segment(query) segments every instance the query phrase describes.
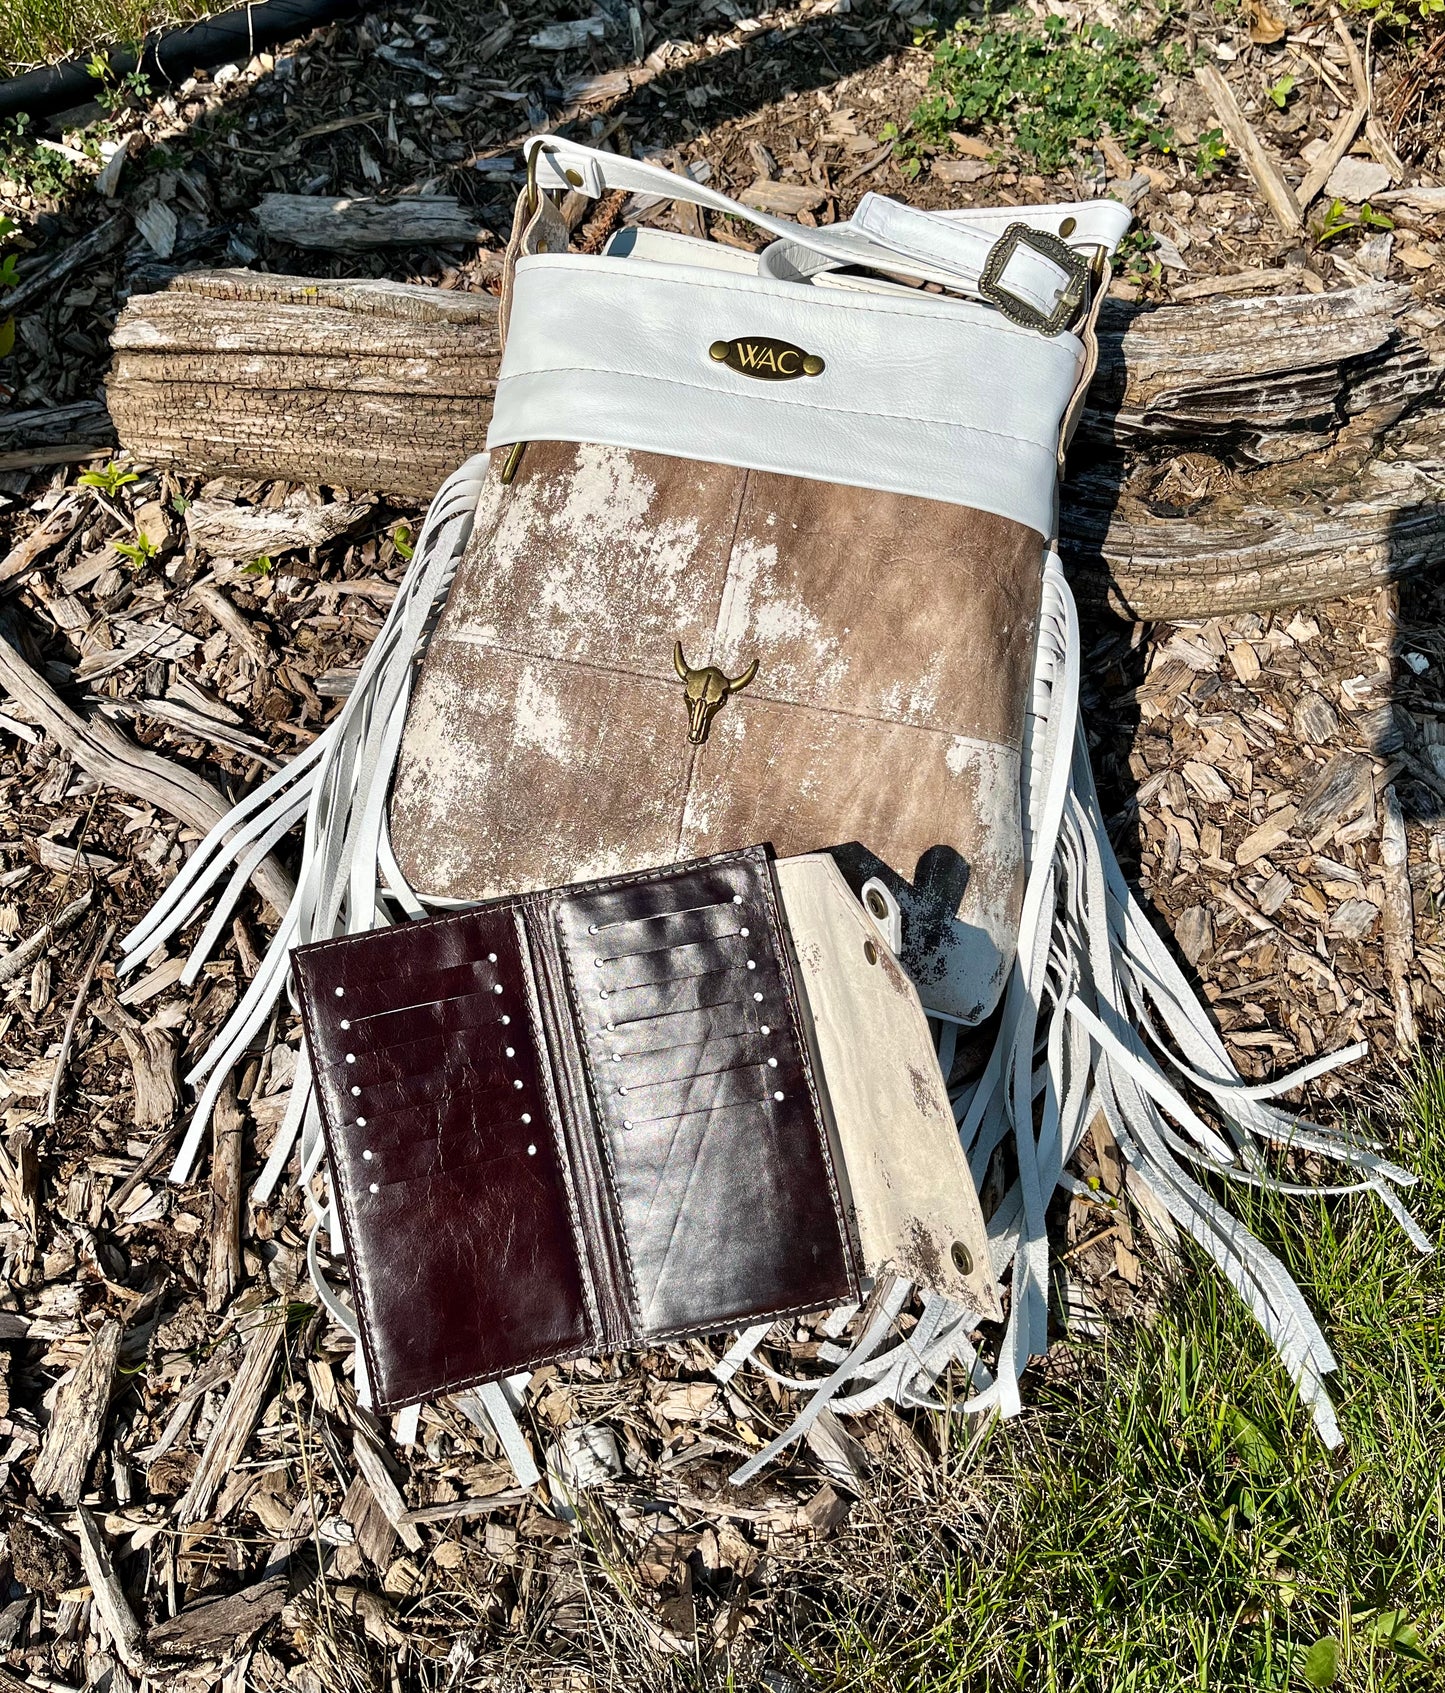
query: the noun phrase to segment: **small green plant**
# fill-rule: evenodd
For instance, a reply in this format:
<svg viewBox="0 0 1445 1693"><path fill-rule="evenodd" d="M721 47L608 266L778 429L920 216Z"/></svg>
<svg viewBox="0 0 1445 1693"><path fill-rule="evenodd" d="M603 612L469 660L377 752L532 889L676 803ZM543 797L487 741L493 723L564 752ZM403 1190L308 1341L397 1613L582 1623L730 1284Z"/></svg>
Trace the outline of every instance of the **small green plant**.
<svg viewBox="0 0 1445 1693"><path fill-rule="evenodd" d="M9 125L0 125L0 173L15 179L27 192L37 197L63 198L75 185L79 171L78 165L62 153L34 144L29 138L30 118L22 112Z"/></svg>
<svg viewBox="0 0 1445 1693"><path fill-rule="evenodd" d="M82 485L94 488L112 498L122 487L139 480L138 473L126 467L117 459L104 466L81 473L77 480Z"/></svg>
<svg viewBox="0 0 1445 1693"><path fill-rule="evenodd" d="M100 52L94 52L86 65L86 71L99 85L96 94L96 101L113 117L128 106L146 104L153 96L153 90L148 79L137 68L118 78L114 73L110 64Z"/></svg>
<svg viewBox="0 0 1445 1693"><path fill-rule="evenodd" d="M1425 26L1439 21L1445 13L1445 0L1345 0L1346 10L1366 14L1382 27L1409 36Z"/></svg>
<svg viewBox="0 0 1445 1693"><path fill-rule="evenodd" d="M396 551L404 561L410 562L414 556L415 549L411 529L406 524L398 524L392 533L392 541Z"/></svg>
<svg viewBox="0 0 1445 1693"><path fill-rule="evenodd" d="M269 555L260 555L244 567L242 573L251 576L269 576L274 568L275 560Z"/></svg>
<svg viewBox="0 0 1445 1693"><path fill-rule="evenodd" d="M134 570L141 570L158 555L159 548L146 534L138 533L134 542L115 542L115 551L128 561Z"/></svg>
<svg viewBox="0 0 1445 1693"><path fill-rule="evenodd" d="M1116 256L1116 269L1121 272L1127 281L1141 288L1157 282L1162 278L1162 265L1158 258L1151 256L1157 245L1154 235L1144 228L1133 228L1120 241Z"/></svg>
<svg viewBox="0 0 1445 1693"><path fill-rule="evenodd" d="M1288 100L1296 85L1296 78L1291 73L1284 73L1268 88L1268 95L1273 104L1280 110L1284 110Z"/></svg>
<svg viewBox="0 0 1445 1693"><path fill-rule="evenodd" d="M1357 215L1352 216L1343 200L1335 198L1314 231L1316 242L1321 246L1352 230L1363 229L1394 230L1394 222L1387 214L1376 212L1367 201L1361 205Z"/></svg>
<svg viewBox="0 0 1445 1693"><path fill-rule="evenodd" d="M1166 151L1172 143L1172 131L1158 122L1160 108L1155 94L1162 64L1146 43L1095 22L1072 28L1060 17L1048 16L1041 25L1032 16L986 13L981 21L960 20L942 37L935 48L929 95L915 110L910 121L912 148L902 149L901 166L917 156L917 147L944 143L951 131L961 128L1010 133L1019 151L1043 173L1055 173L1071 159L1077 143L1110 134L1126 152L1150 147Z"/></svg>
<svg viewBox="0 0 1445 1693"><path fill-rule="evenodd" d="M1195 165L1196 175L1206 180L1218 174L1223 168L1228 152L1222 129L1214 128L1202 133L1196 148Z"/></svg>

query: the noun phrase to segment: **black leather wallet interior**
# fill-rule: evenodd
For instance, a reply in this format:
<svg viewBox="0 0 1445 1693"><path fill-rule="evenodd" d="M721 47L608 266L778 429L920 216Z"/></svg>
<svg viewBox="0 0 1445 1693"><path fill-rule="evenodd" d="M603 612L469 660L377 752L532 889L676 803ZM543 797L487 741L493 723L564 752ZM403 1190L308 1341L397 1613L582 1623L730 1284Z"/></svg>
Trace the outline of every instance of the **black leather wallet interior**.
<svg viewBox="0 0 1445 1693"><path fill-rule="evenodd" d="M768 848L756 847L669 869L547 891L298 949L293 956L373 1401L386 1411L564 1356L610 1351L671 1336L728 1329L857 1297L857 1259L817 1098Z"/></svg>

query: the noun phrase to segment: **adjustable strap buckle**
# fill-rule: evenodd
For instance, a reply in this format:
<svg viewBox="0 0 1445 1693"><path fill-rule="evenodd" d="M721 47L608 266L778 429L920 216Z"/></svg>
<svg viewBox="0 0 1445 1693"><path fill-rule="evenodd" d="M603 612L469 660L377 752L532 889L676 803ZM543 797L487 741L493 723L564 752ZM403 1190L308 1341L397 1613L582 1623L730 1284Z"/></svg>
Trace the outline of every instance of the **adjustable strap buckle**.
<svg viewBox="0 0 1445 1693"><path fill-rule="evenodd" d="M1052 336L1072 326L1087 301L1090 272L1088 260L1058 237L1018 221L1008 226L989 252L978 285L978 294L1016 324ZM1002 279L1011 259L1022 246L1030 249L1064 272L1066 279L1051 310L1046 311L1005 287Z"/></svg>

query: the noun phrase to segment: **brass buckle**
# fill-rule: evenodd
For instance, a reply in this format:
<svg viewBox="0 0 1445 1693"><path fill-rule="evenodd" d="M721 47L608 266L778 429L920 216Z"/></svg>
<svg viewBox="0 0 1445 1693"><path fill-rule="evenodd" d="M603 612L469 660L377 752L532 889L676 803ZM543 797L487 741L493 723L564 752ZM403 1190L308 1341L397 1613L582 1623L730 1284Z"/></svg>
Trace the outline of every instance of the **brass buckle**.
<svg viewBox="0 0 1445 1693"><path fill-rule="evenodd" d="M1089 270L1088 260L1056 236L1017 221L1009 225L989 252L978 285L978 294L1016 324L1052 336L1072 325L1087 301ZM1030 248L1066 271L1067 279L1052 310L1046 313L1009 291L1000 280L1010 260L1020 247Z"/></svg>

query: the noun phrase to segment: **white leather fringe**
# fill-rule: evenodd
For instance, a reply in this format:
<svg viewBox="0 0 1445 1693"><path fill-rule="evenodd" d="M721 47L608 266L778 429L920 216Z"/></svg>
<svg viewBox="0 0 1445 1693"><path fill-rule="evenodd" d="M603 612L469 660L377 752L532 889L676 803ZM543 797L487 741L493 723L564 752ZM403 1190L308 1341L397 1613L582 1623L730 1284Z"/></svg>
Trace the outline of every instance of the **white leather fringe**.
<svg viewBox="0 0 1445 1693"><path fill-rule="evenodd" d="M1392 1190L1416 1181L1373 1145L1281 1112L1268 1101L1364 1053L1361 1042L1262 1085L1244 1083L1210 1018L1125 883L1108 838L1078 712L1079 634L1074 603L1058 558L1046 562L1040 634L1025 751L1026 886L1017 959L1005 1000L997 1043L980 1079L955 1099L955 1113L975 1180L981 1184L995 1148L1010 1137L1019 1173L987 1225L994 1270L1010 1287L1010 1305L995 1375L984 1367L970 1342L979 1317L927 1292L912 1332L886 1344L912 1289L901 1280L879 1289L852 1326L861 1331L852 1346L819 1348L835 1369L820 1381L787 1380L789 1387L813 1391L802 1412L784 1432L733 1473L735 1483L749 1480L803 1434L825 1407L847 1415L884 1402L943 1409L934 1387L950 1364L962 1364L974 1391L947 1401L959 1413L1020 1410L1019 1380L1031 1357L1046 1351L1049 1263L1044 1211L1055 1188L1081 1186L1065 1171L1096 1114L1102 1113L1136 1179L1216 1263L1267 1334L1328 1446L1342 1439L1323 1378L1336 1367L1329 1346L1287 1269L1197 1180L1197 1172L1297 1196L1374 1192L1423 1254L1432 1247ZM1269 1173L1268 1149L1304 1149L1334 1161L1347 1178L1327 1185L1286 1182ZM728 1381L766 1339L753 1329L725 1356L716 1373ZM1216 1130L1189 1104L1184 1086L1207 1098ZM951 1060L954 1030L945 1023L939 1041Z"/></svg>
<svg viewBox="0 0 1445 1693"><path fill-rule="evenodd" d="M225 876L227 882L188 960L182 982L193 982L217 941L254 865L303 817L306 830L296 892L248 989L186 1081L205 1083L169 1176L174 1183L188 1180L224 1078L262 1031L289 981L289 949L306 942L369 929L387 920L377 904L377 864L390 858L385 836L385 802L418 657L467 544L490 460L477 454L450 476L434 498L397 597L339 715L300 756L254 790L211 831L151 911L123 940L122 972L133 969L188 922ZM304 1117L303 1165L314 1169L320 1155L319 1119L309 1099L309 1069L303 1053L285 1121L254 1197L267 1198L285 1165Z"/></svg>

